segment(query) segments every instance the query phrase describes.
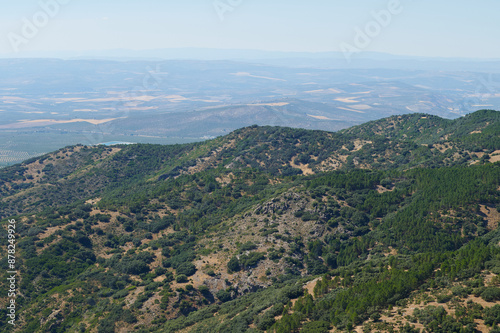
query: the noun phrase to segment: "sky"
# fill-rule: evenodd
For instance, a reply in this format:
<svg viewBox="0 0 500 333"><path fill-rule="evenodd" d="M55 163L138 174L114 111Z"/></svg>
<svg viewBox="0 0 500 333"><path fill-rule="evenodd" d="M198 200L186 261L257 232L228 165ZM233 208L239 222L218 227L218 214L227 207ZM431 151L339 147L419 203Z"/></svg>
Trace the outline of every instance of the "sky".
<svg viewBox="0 0 500 333"><path fill-rule="evenodd" d="M495 0L310 0L114 0L21 0L17 1L3 1L0 13L0 56L21 57L33 52L82 51L98 51L114 49L140 50L193 47L197 48L240 49L299 52L321 52L340 51L345 53L371 51L402 55L434 57L483 58L500 59L500 19L500 1Z"/></svg>

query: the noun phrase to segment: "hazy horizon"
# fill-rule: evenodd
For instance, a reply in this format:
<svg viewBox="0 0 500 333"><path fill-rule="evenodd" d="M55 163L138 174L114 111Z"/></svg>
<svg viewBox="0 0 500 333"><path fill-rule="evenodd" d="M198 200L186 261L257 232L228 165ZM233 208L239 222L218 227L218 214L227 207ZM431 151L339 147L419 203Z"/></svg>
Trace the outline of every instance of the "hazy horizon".
<svg viewBox="0 0 500 333"><path fill-rule="evenodd" d="M30 0L19 3L6 3L0 16L0 56L13 58L39 54L106 52L117 50L149 50L195 48L202 49L251 50L283 52L341 52L349 59L366 52L376 52L402 56L471 59L500 59L500 47L495 41L496 32L500 31L500 23L495 17L500 8L500 3L490 0L474 2L442 0L437 4L427 0L417 2L409 0L360 1L355 4L319 0L312 4L297 0L272 2L236 0L193 0L188 3L176 3L151 0L139 3L132 1L110 1L103 3L92 0L82 3L69 0Z"/></svg>
<svg viewBox="0 0 500 333"><path fill-rule="evenodd" d="M336 60L344 60L345 58L342 51L326 51L318 52L296 51L277 51L260 49L226 48L209 48L187 47L173 48L142 49L138 50L121 48L96 50L85 50L81 51L71 50L31 51L26 51L13 54L7 53L0 53L0 59L47 58L52 58L66 60L91 59L100 60L125 58L126 59L153 60L246 60L273 59L292 59L296 58L313 59L323 59L330 58ZM439 56L428 56L408 55L383 52L369 52L360 52L356 54L356 59L385 60L410 60L433 61L450 61L495 62L500 61L500 56L495 58Z"/></svg>

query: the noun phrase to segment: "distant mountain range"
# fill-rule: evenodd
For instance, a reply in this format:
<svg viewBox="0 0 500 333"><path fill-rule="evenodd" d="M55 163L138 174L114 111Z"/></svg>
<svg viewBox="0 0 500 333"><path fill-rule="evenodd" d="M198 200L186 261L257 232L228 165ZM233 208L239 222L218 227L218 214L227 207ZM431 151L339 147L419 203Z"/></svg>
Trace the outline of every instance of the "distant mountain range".
<svg viewBox="0 0 500 333"><path fill-rule="evenodd" d="M122 61L139 60L153 61L164 60L202 60L206 61L223 60L228 60L244 62L253 62L277 66L332 68L340 69L345 68L380 68L395 69L468 71L491 72L500 72L500 59L456 58L423 57L419 56L396 55L378 52L361 52L353 55L351 61L347 62L345 54L341 52L289 52L275 51L232 49L188 48L173 48L171 49L137 50L118 49L93 51L69 51L23 52L20 56L24 58L54 58L78 60L101 59ZM0 58L8 58L8 56L0 54Z"/></svg>

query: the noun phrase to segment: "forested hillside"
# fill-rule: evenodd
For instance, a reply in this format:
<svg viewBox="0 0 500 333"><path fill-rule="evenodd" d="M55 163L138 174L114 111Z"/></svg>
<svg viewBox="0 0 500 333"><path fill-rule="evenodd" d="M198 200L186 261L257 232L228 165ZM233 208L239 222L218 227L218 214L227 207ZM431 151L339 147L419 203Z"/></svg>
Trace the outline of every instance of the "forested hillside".
<svg viewBox="0 0 500 333"><path fill-rule="evenodd" d="M19 272L17 306L17 332L348 332L500 332L500 246L500 111L482 110L453 121L422 114L395 116L334 133L275 127L247 127L211 141L187 145L72 146L0 171L0 215L5 232L1 233L1 267L7 268L8 220L16 219L16 262ZM6 310L8 299L7 269L2 269L0 287L0 332L11 332Z"/></svg>

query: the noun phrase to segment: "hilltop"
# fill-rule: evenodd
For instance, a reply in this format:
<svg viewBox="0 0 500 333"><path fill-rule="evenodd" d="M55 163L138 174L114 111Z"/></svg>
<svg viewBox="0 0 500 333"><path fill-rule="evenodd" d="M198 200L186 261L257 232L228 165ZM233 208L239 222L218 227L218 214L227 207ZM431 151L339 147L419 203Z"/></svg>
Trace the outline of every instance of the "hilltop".
<svg viewBox="0 0 500 333"><path fill-rule="evenodd" d="M500 322L500 281L500 257L498 225L500 209L500 111L482 110L452 121L425 114L393 116L336 132L316 131L277 127L246 127L219 138L200 143L166 146L157 145L73 146L0 170L0 217L18 220L18 253L20 265L20 331L39 332L295 332L327 332L331 330L369 330L413 332L416 327L438 332L487 331ZM0 313L1 331L7 332L4 313ZM2 251L6 251L7 238L1 238ZM0 294L0 303L6 302L6 294Z"/></svg>
<svg viewBox="0 0 500 333"><path fill-rule="evenodd" d="M456 120L447 120L435 116L420 114L395 116L353 127L336 133L277 127L263 127L253 126L241 129L223 137L201 143L169 146L139 144L130 146L100 147L73 146L25 162L4 170L0 170L1 178L0 188L3 217L31 210L41 201L51 205L66 204L112 188L140 180L163 180L223 167L225 170L252 168L275 176L309 175L327 171L361 169L373 170L408 169L416 167L435 167L473 164L489 160L493 162L500 161L498 111L483 110Z"/></svg>

